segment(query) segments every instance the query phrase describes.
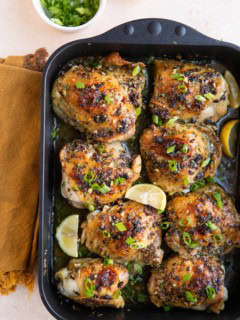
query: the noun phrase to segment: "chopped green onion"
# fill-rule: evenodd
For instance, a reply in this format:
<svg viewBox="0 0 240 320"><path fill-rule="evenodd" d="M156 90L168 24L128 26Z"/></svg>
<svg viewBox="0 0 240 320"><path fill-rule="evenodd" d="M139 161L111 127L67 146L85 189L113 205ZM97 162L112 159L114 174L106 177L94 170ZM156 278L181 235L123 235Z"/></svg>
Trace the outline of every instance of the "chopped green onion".
<svg viewBox="0 0 240 320"><path fill-rule="evenodd" d="M191 222L191 219L189 218L184 218L180 220L179 225L183 227L189 226Z"/></svg>
<svg viewBox="0 0 240 320"><path fill-rule="evenodd" d="M207 177L205 180L209 183L214 183L215 181L215 179L211 177Z"/></svg>
<svg viewBox="0 0 240 320"><path fill-rule="evenodd" d="M201 102L205 102L206 100L207 99L203 97L205 96L200 95L196 95L195 98L197 100Z"/></svg>
<svg viewBox="0 0 240 320"><path fill-rule="evenodd" d="M172 308L171 306L163 306L163 310L166 312L170 311Z"/></svg>
<svg viewBox="0 0 240 320"><path fill-rule="evenodd" d="M199 243L197 242L192 242L189 247L192 249L193 249L199 245Z"/></svg>
<svg viewBox="0 0 240 320"><path fill-rule="evenodd" d="M198 297L192 296L194 295L190 292L189 291L185 291L185 296L187 301L190 302L196 303L198 301L197 298Z"/></svg>
<svg viewBox="0 0 240 320"><path fill-rule="evenodd" d="M79 190L77 186L73 186L72 189L72 190L77 191Z"/></svg>
<svg viewBox="0 0 240 320"><path fill-rule="evenodd" d="M136 240L134 238L130 237L126 239L128 240L124 241L129 245L136 243Z"/></svg>
<svg viewBox="0 0 240 320"><path fill-rule="evenodd" d="M185 282L190 280L192 276L192 274L190 273L186 273L183 277L182 281Z"/></svg>
<svg viewBox="0 0 240 320"><path fill-rule="evenodd" d="M185 143L182 147L181 152L183 153L187 153L188 151L188 147Z"/></svg>
<svg viewBox="0 0 240 320"><path fill-rule="evenodd" d="M139 108L136 108L136 117L138 117L141 113L141 107L137 107Z"/></svg>
<svg viewBox="0 0 240 320"><path fill-rule="evenodd" d="M114 179L114 185L116 185L120 184L120 185L124 184L125 180L126 179L122 177L118 177Z"/></svg>
<svg viewBox="0 0 240 320"><path fill-rule="evenodd" d="M215 298L216 297L216 293L215 289L209 286L206 286L206 292L208 299L212 299L211 300Z"/></svg>
<svg viewBox="0 0 240 320"><path fill-rule="evenodd" d="M160 226L162 230L165 230L169 228L170 222L166 221L162 223L161 222Z"/></svg>
<svg viewBox="0 0 240 320"><path fill-rule="evenodd" d="M96 147L96 149L100 154L105 152L105 148L104 145L100 144Z"/></svg>
<svg viewBox="0 0 240 320"><path fill-rule="evenodd" d="M143 273L142 268L139 264L135 263L134 265L134 269L138 274L142 274Z"/></svg>
<svg viewBox="0 0 240 320"><path fill-rule="evenodd" d="M180 81L184 80L184 74L180 73L175 73L171 76L172 78L173 79Z"/></svg>
<svg viewBox="0 0 240 320"><path fill-rule="evenodd" d="M85 1L76 0L72 1L68 0L39 0L47 17L52 21L57 24L61 26L74 27L80 26L80 25L84 24L93 18L97 12L99 7L99 0L83 0Z"/></svg>
<svg viewBox="0 0 240 320"><path fill-rule="evenodd" d="M223 204L221 196L218 192L214 191L213 194L213 196L217 203L217 205L221 210L223 208Z"/></svg>
<svg viewBox="0 0 240 320"><path fill-rule="evenodd" d="M96 191L99 191L100 187L98 183L94 182L96 183L91 184L91 188Z"/></svg>
<svg viewBox="0 0 240 320"><path fill-rule="evenodd" d="M128 230L127 229L123 223L121 222L119 222L115 224L115 227L121 232Z"/></svg>
<svg viewBox="0 0 240 320"><path fill-rule="evenodd" d="M119 290L115 292L113 296L113 299L118 299L121 295L121 291Z"/></svg>
<svg viewBox="0 0 240 320"><path fill-rule="evenodd" d="M111 100L110 95L108 94L106 94L104 98L104 99L108 106L110 104Z"/></svg>
<svg viewBox="0 0 240 320"><path fill-rule="evenodd" d="M210 92L205 94L204 93L204 97L205 97L210 100L210 99L214 99L216 97L211 93Z"/></svg>
<svg viewBox="0 0 240 320"><path fill-rule="evenodd" d="M92 212L93 211L95 210L94 206L91 204L88 205L88 210Z"/></svg>
<svg viewBox="0 0 240 320"><path fill-rule="evenodd" d="M102 184L100 187L99 191L103 194L104 194L110 191L112 189L105 184Z"/></svg>
<svg viewBox="0 0 240 320"><path fill-rule="evenodd" d="M54 141L56 139L59 129L57 126L56 128L52 130L51 135L52 140Z"/></svg>
<svg viewBox="0 0 240 320"><path fill-rule="evenodd" d="M175 123L178 119L178 117L173 117L175 118L172 118L166 122L167 125L171 125Z"/></svg>
<svg viewBox="0 0 240 320"><path fill-rule="evenodd" d="M143 303L143 302L147 301L148 297L148 295L140 292L138 293L137 294L137 299L139 303Z"/></svg>
<svg viewBox="0 0 240 320"><path fill-rule="evenodd" d="M183 183L185 187L188 186L189 182L188 177L186 177L183 182Z"/></svg>
<svg viewBox="0 0 240 320"><path fill-rule="evenodd" d="M169 168L171 172L173 172L177 171L177 161L175 160L169 160L168 163Z"/></svg>
<svg viewBox="0 0 240 320"><path fill-rule="evenodd" d="M157 209L157 212L159 215L163 213L164 211L165 210Z"/></svg>
<svg viewBox="0 0 240 320"><path fill-rule="evenodd" d="M176 145L175 145L168 147L166 152L168 153L166 154L169 154L175 151Z"/></svg>
<svg viewBox="0 0 240 320"><path fill-rule="evenodd" d="M159 119L160 118L156 115L153 115L152 118L153 123L157 125L158 125Z"/></svg>
<svg viewBox="0 0 240 320"><path fill-rule="evenodd" d="M178 85L178 89L183 93L187 93L188 90L186 86L184 85Z"/></svg>
<svg viewBox="0 0 240 320"><path fill-rule="evenodd" d="M83 82L76 82L76 85L75 83L76 88L81 89L85 88L85 83Z"/></svg>
<svg viewBox="0 0 240 320"><path fill-rule="evenodd" d="M111 237L111 233L105 230L101 230L101 232L104 238L110 238Z"/></svg>
<svg viewBox="0 0 240 320"><path fill-rule="evenodd" d="M190 190L193 191L195 191L200 188L205 186L205 184L206 184L204 179L201 179L195 182L195 183L190 186Z"/></svg>
<svg viewBox="0 0 240 320"><path fill-rule="evenodd" d="M189 233L185 232L184 231L182 236L184 243L188 246L190 246L192 241L191 242L191 237Z"/></svg>
<svg viewBox="0 0 240 320"><path fill-rule="evenodd" d="M202 168L206 167L209 163L211 159L212 158L208 158L202 162L201 165Z"/></svg>
<svg viewBox="0 0 240 320"><path fill-rule="evenodd" d="M138 73L139 75L139 73L141 70L140 66L138 65L136 66L135 66L132 72L132 76L135 77Z"/></svg>
<svg viewBox="0 0 240 320"><path fill-rule="evenodd" d="M87 183L90 183L94 180L95 176L93 172L94 171L89 171L88 173L83 176L83 180Z"/></svg>
<svg viewBox="0 0 240 320"><path fill-rule="evenodd" d="M113 265L114 263L113 259L109 258L104 258L104 265Z"/></svg>
<svg viewBox="0 0 240 320"><path fill-rule="evenodd" d="M217 229L218 229L217 226L210 221L206 222L205 225L213 231Z"/></svg>
<svg viewBox="0 0 240 320"><path fill-rule="evenodd" d="M93 297L94 295L95 286L92 282L90 278L86 278L84 282L85 290L85 295L88 297Z"/></svg>
<svg viewBox="0 0 240 320"><path fill-rule="evenodd" d="M218 243L220 243L223 239L222 235L220 234L214 234L213 236L213 240Z"/></svg>
<svg viewBox="0 0 240 320"><path fill-rule="evenodd" d="M138 243L136 242L131 244L130 243L130 248L135 249L141 249L146 247L146 244L142 243Z"/></svg>
<svg viewBox="0 0 240 320"><path fill-rule="evenodd" d="M61 20L57 18L51 18L50 20L56 24L62 26L63 26L63 24Z"/></svg>

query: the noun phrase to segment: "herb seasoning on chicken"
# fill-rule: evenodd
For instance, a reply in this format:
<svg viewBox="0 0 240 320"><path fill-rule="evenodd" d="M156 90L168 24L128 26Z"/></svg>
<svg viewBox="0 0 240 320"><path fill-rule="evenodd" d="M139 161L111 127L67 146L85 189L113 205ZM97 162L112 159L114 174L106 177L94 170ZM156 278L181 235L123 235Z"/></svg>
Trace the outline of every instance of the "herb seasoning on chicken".
<svg viewBox="0 0 240 320"><path fill-rule="evenodd" d="M103 144L97 143L92 145L80 140L76 140L64 146L60 153L60 159L62 167L62 195L69 200L72 205L78 208L88 208L91 212L96 208L115 201L122 198L127 189L131 187L132 183L139 178L141 167L141 156L136 156L132 158L120 142L108 144Z"/></svg>
<svg viewBox="0 0 240 320"><path fill-rule="evenodd" d="M224 303L227 299L227 290L224 286L224 269L216 258L208 256L199 257L183 258L177 255L172 255L156 270L153 272L148 284L148 289L151 301L158 307L172 306L202 311L207 310L217 313L224 309Z"/></svg>
<svg viewBox="0 0 240 320"><path fill-rule="evenodd" d="M227 253L234 247L240 247L240 217L236 210L230 197L226 194L222 188L215 184L210 184L203 188L199 189L195 192L184 195L180 195L175 197L168 203L166 211L167 219L170 223L170 227L166 233L165 240L169 247L183 256L187 256L202 253L208 253L214 255L223 255Z"/></svg>
<svg viewBox="0 0 240 320"><path fill-rule="evenodd" d="M161 218L156 209L141 204L134 201L128 201L111 207L104 207L101 212L96 211L88 215L87 221L82 224L83 231L81 240L89 250L103 257L109 256L119 263L123 263L133 261L142 263L147 265L156 266L160 264L162 260L163 252L160 247L161 245L161 231L160 226Z"/></svg>
<svg viewBox="0 0 240 320"><path fill-rule="evenodd" d="M122 59L118 53L113 53L105 58L100 59L99 63L95 66L82 64L73 66L71 69L57 78L53 86L52 97L53 108L57 115L65 121L79 130L83 131L96 140L104 142L124 141L135 135L135 126L136 120L139 110L142 106L142 93L145 83L145 77L142 71L144 67L144 63L131 63Z"/></svg>
<svg viewBox="0 0 240 320"><path fill-rule="evenodd" d="M55 274L55 278L58 288L62 295L78 303L93 307L97 307L106 306L119 308L124 307L124 301L121 295L121 290L128 282L128 276L129 278L128 270L124 267L114 263L110 265L104 264L103 260L98 258L87 258L83 259L72 259L69 263L67 267L60 270Z"/></svg>
<svg viewBox="0 0 240 320"><path fill-rule="evenodd" d="M202 178L215 176L216 170L221 160L222 152L219 140L215 133L212 129L199 125L174 123L172 124L170 119L167 123L159 127L152 125L150 128L146 129L140 139L140 144L141 154L145 163L149 179L152 183L157 185L170 194L182 191L189 188L194 182Z"/></svg>
<svg viewBox="0 0 240 320"><path fill-rule="evenodd" d="M202 66L193 63L173 60L155 60L155 67L156 71L155 76L155 83L154 92L150 103L150 107L153 114L158 116L163 119L169 119L177 116L183 119L190 119L192 118L199 121L210 120L214 122L218 121L223 116L227 113L229 90L227 82L219 72L207 66Z"/></svg>

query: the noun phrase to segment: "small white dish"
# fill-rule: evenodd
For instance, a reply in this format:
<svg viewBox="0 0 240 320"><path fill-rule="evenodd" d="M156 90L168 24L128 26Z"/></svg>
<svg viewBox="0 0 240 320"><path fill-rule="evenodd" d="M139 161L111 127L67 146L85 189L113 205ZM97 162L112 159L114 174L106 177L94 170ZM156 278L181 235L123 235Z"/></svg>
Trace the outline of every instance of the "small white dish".
<svg viewBox="0 0 240 320"><path fill-rule="evenodd" d="M100 0L98 11L96 13L93 17L92 19L91 19L87 22L79 26L73 27L61 26L55 23L49 19L45 13L40 1L41 0L32 0L33 5L35 9L38 14L42 19L44 21L49 25L54 28L60 30L64 32L75 32L83 29L89 26L95 22L102 13L105 7L107 0Z"/></svg>

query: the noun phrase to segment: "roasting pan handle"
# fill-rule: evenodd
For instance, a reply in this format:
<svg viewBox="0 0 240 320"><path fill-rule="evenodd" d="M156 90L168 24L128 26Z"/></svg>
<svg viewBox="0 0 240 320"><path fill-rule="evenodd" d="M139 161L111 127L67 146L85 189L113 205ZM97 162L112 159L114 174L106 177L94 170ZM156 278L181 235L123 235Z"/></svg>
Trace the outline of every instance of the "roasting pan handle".
<svg viewBox="0 0 240 320"><path fill-rule="evenodd" d="M102 41L107 42L113 42L131 44L156 44L173 45L177 44L184 45L216 45L222 42L208 37L204 35L190 27L178 22L173 21L164 19L141 19L139 20L131 21L124 24L118 26L103 34L99 36L94 38L94 41L98 42Z"/></svg>

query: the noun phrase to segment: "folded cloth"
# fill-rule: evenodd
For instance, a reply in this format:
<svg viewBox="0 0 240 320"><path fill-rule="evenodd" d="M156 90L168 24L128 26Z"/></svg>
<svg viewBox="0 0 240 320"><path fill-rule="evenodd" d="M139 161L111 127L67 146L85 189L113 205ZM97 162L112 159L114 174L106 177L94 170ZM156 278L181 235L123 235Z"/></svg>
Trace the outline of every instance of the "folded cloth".
<svg viewBox="0 0 240 320"><path fill-rule="evenodd" d="M40 114L41 72L48 56L46 49L38 49L34 55L29 55L22 57L15 57L11 56L6 59L0 59L0 81L1 85L0 94L0 126L1 130L0 147L0 212L1 216L0 231L0 294L6 295L15 290L17 285L21 284L27 287L31 293L34 283L33 270L37 249L38 227L38 203L39 181L39 158L40 136Z"/></svg>

